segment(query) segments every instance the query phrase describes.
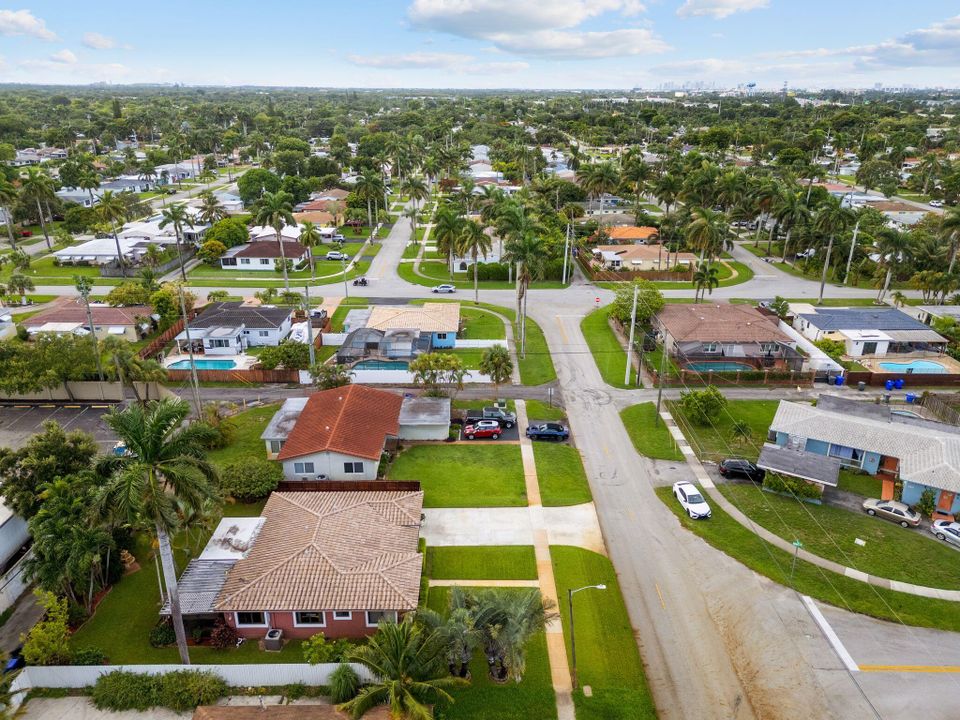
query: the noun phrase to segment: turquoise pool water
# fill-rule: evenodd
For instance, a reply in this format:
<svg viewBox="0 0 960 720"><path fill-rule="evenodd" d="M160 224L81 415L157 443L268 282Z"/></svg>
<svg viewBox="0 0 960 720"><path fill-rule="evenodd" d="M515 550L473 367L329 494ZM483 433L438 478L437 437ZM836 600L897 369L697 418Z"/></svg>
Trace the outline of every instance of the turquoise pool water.
<svg viewBox="0 0 960 720"><path fill-rule="evenodd" d="M693 362L686 365L687 369L699 372L705 372L709 371L720 372L753 371L754 367L745 363L716 361L718 362Z"/></svg>
<svg viewBox="0 0 960 720"><path fill-rule="evenodd" d="M353 368L355 370L408 370L408 363L404 361L366 360L356 364Z"/></svg>
<svg viewBox="0 0 960 720"><path fill-rule="evenodd" d="M879 367L886 372L912 374L910 373L935 374L942 374L948 371L940 364L936 362L924 360L915 360L907 363L889 362L879 362Z"/></svg>
<svg viewBox="0 0 960 720"><path fill-rule="evenodd" d="M197 370L227 370L236 368L236 363L232 360L218 360L198 359L193 362ZM168 369L179 370L185 370L190 369L190 360L182 360L168 366Z"/></svg>

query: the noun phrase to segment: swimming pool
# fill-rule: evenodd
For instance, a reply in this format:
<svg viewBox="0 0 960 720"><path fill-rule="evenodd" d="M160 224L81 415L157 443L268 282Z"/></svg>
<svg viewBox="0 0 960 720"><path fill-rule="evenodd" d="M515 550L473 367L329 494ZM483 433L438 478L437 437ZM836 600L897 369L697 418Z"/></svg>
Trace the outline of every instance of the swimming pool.
<svg viewBox="0 0 960 720"><path fill-rule="evenodd" d="M372 360L365 360L356 364L353 368L355 370L408 370L408 362L404 361Z"/></svg>
<svg viewBox="0 0 960 720"><path fill-rule="evenodd" d="M686 364L686 369L701 372L707 372L709 371L718 372L752 371L756 369L749 364L737 362L728 362L718 361L716 362L695 362Z"/></svg>
<svg viewBox="0 0 960 720"><path fill-rule="evenodd" d="M910 374L914 373L921 374L942 374L947 372L946 368L942 365L936 362L925 360L914 360L908 363L888 362L879 362L878 365L884 372Z"/></svg>
<svg viewBox="0 0 960 720"><path fill-rule="evenodd" d="M234 360L218 360L198 359L193 362L197 370L228 370L237 368ZM186 370L190 369L190 360L181 360L168 366L167 369L176 370Z"/></svg>

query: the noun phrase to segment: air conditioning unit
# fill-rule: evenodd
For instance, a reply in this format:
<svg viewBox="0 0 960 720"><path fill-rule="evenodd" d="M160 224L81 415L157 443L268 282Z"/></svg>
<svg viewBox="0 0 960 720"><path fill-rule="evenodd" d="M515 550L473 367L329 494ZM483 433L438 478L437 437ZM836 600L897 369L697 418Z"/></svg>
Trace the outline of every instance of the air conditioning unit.
<svg viewBox="0 0 960 720"><path fill-rule="evenodd" d="M264 638L263 645L265 651L275 651L279 652L282 648L283 642L283 629L270 629Z"/></svg>

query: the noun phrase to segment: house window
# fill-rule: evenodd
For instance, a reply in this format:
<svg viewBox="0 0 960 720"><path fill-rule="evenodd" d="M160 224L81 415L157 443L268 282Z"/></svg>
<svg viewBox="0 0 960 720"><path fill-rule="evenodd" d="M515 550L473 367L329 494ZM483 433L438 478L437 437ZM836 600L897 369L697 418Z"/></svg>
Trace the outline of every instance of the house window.
<svg viewBox="0 0 960 720"><path fill-rule="evenodd" d="M208 341L210 342L209 347L214 348L227 348L231 346L231 340L219 339L212 339Z"/></svg>
<svg viewBox="0 0 960 720"><path fill-rule="evenodd" d="M766 342L768 343L760 343L760 349L763 354L772 354L776 353L778 349L778 343Z"/></svg>
<svg viewBox="0 0 960 720"><path fill-rule="evenodd" d="M236 258L221 258L221 264L225 266L236 266L237 262Z"/></svg>
<svg viewBox="0 0 960 720"><path fill-rule="evenodd" d="M352 611L334 611L333 616L335 620L343 621L347 621L352 620Z"/></svg>
<svg viewBox="0 0 960 720"><path fill-rule="evenodd" d="M261 258L260 260L260 264L263 265L269 265L272 261L268 258Z"/></svg>
<svg viewBox="0 0 960 720"><path fill-rule="evenodd" d="M240 260L240 264L243 265L250 265L250 259L248 258L241 258Z"/></svg>
<svg viewBox="0 0 960 720"><path fill-rule="evenodd" d="M364 462L345 462L344 465L344 473L349 474L362 474L364 471Z"/></svg>
<svg viewBox="0 0 960 720"><path fill-rule="evenodd" d="M719 344L714 342L712 343L702 343L702 351L705 353L714 353L718 352Z"/></svg>
<svg viewBox="0 0 960 720"><path fill-rule="evenodd" d="M279 453L283 446L284 442L283 440L270 440L270 449L271 453Z"/></svg>
<svg viewBox="0 0 960 720"><path fill-rule="evenodd" d="M446 340L447 338L447 333L437 333L436 336L438 340Z"/></svg>
<svg viewBox="0 0 960 720"><path fill-rule="evenodd" d="M857 449L841 445L831 444L828 451L829 456L837 459L844 465L860 468L863 462L863 452Z"/></svg>
<svg viewBox="0 0 960 720"><path fill-rule="evenodd" d="M295 474L314 474L314 462L294 462L294 470Z"/></svg>
<svg viewBox="0 0 960 720"><path fill-rule="evenodd" d="M261 337L268 337L269 335L269 331L265 330L260 330L258 333L260 338Z"/></svg>
<svg viewBox="0 0 960 720"><path fill-rule="evenodd" d="M305 626L325 627L325 613L318 611L302 611L298 612L295 612L295 627Z"/></svg>
<svg viewBox="0 0 960 720"><path fill-rule="evenodd" d="M366 611L366 623L367 627L376 627L382 619L389 622L397 622L397 615L396 611Z"/></svg>
<svg viewBox="0 0 960 720"><path fill-rule="evenodd" d="M261 627L266 625L265 616L263 612L238 612L234 614L237 627Z"/></svg>

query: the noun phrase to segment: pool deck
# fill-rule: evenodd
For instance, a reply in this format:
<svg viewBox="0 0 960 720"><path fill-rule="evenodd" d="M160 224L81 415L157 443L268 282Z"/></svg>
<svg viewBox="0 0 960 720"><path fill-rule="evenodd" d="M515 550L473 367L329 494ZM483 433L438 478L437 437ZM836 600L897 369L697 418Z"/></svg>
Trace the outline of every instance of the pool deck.
<svg viewBox="0 0 960 720"><path fill-rule="evenodd" d="M936 364L942 368L940 372L920 371L914 371L914 374L960 374L960 362L946 354L928 353L911 353L907 354L893 354L881 356L869 356L850 358L857 361L874 373L882 373L894 375L905 375L907 368L900 370L893 370L882 367L884 363L908 366L916 362L923 362Z"/></svg>
<svg viewBox="0 0 960 720"><path fill-rule="evenodd" d="M243 354L232 356L217 356L195 355L194 359L199 362L204 360L209 361L231 361L235 363L235 367L229 369L242 370L247 370L252 368L258 361L256 357ZM164 359L164 368L170 368L170 366L183 361L189 362L190 358L189 354L171 354Z"/></svg>

